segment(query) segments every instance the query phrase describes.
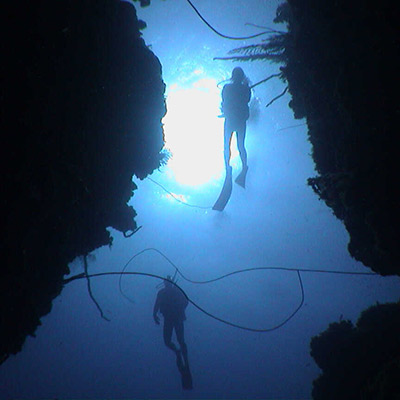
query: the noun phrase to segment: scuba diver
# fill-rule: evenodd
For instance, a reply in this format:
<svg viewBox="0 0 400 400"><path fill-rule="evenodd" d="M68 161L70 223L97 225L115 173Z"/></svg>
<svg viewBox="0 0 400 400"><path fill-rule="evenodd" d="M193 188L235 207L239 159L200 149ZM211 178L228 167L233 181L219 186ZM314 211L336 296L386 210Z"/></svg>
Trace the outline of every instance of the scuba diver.
<svg viewBox="0 0 400 400"><path fill-rule="evenodd" d="M184 294L175 284L171 275L164 279L164 288L159 291L153 309L153 317L156 324L160 325L160 320L157 314L160 312L164 317L163 336L164 342L166 346L175 352L177 358L176 360L178 369L181 374L182 380L182 387L185 389L192 389L192 378L188 361L187 348L184 337L184 322L186 319L185 310L188 304L188 299ZM172 332L175 331L176 338L179 344L180 348L179 350L172 341Z"/></svg>
<svg viewBox="0 0 400 400"><path fill-rule="evenodd" d="M188 304L188 300L180 290L175 285L171 277L167 276L164 280L164 288L159 291L153 309L153 317L156 324L159 325L160 321L158 315L159 310L164 318L163 336L165 345L176 353L179 351L172 341L172 334L175 329L176 338L180 346L180 350L184 355L187 351L184 336L184 320L186 320L185 311Z"/></svg>
<svg viewBox="0 0 400 400"><path fill-rule="evenodd" d="M249 108L248 104L251 97L251 91L249 86L248 79L245 75L243 69L239 67L235 67L232 72L232 75L230 79L231 83L226 84L223 88L222 93L222 99L221 110L225 119L224 128L224 158L227 174L231 174L232 167L229 165L230 157L230 145L233 132L236 132L237 138L237 144L242 164L242 170L235 182L245 188L245 181L248 168L247 161L247 153L245 147L246 122L249 117Z"/></svg>

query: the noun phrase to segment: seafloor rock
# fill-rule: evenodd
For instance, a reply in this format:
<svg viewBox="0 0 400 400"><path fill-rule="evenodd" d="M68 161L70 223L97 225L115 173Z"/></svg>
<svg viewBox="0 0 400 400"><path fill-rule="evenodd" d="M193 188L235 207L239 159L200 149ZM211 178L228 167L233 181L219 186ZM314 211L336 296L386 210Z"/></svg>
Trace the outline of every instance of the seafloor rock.
<svg viewBox="0 0 400 400"><path fill-rule="evenodd" d="M291 105L297 118L306 117L309 130L309 139L312 145L312 154L319 176L308 180L314 190L344 223L350 235L349 252L355 258L382 275L400 274L400 249L398 245L400 213L397 193L399 184L396 138L400 114L398 96L394 84L400 68L398 39L399 35L398 9L393 2L386 0L377 4L355 1L289 0L289 37L285 55L288 63L283 69L292 97Z"/></svg>
<svg viewBox="0 0 400 400"><path fill-rule="evenodd" d="M389 303L371 307L363 312L355 326L348 320L330 324L328 329L312 339L311 344L311 354L323 372L313 383L313 400L328 400L332 399L355 400L400 399L400 351L400 303Z"/></svg>
<svg viewBox="0 0 400 400"><path fill-rule="evenodd" d="M3 175L1 204L2 222L2 252L4 256L0 271L0 363L10 355L19 351L27 335L33 335L43 315L50 311L52 300L61 292L63 275L68 272L67 264L77 256L84 255L100 246L112 243L106 227L112 227L127 234L136 230L135 211L126 204L135 189L132 179L133 174L142 179L160 165L163 142L161 119L165 113L164 90L160 63L141 38L139 28L144 25L138 21L134 7L130 3L111 0L51 0L25 1L7 2L4 7L3 56L7 67L1 99L2 127L2 163Z"/></svg>

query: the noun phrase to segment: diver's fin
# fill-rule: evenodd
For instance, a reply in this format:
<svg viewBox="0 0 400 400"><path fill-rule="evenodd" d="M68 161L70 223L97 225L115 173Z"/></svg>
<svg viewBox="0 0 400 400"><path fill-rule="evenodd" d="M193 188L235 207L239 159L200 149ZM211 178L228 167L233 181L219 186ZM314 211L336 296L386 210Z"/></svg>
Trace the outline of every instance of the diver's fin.
<svg viewBox="0 0 400 400"><path fill-rule="evenodd" d="M182 388L186 390L192 390L193 388L193 382L191 372L189 368L186 368L184 372L181 375Z"/></svg>
<svg viewBox="0 0 400 400"><path fill-rule="evenodd" d="M246 179L248 168L248 166L245 166L235 180L236 183L240 186L244 188L245 188Z"/></svg>
<svg viewBox="0 0 400 400"><path fill-rule="evenodd" d="M226 171L226 175L223 187L221 192L216 202L212 208L213 210L222 211L223 211L230 198L232 191L232 167L229 166Z"/></svg>
<svg viewBox="0 0 400 400"><path fill-rule="evenodd" d="M179 371L181 375L182 388L186 390L192 390L193 388L193 382L191 373L187 356L182 354L181 351L177 351L177 366Z"/></svg>

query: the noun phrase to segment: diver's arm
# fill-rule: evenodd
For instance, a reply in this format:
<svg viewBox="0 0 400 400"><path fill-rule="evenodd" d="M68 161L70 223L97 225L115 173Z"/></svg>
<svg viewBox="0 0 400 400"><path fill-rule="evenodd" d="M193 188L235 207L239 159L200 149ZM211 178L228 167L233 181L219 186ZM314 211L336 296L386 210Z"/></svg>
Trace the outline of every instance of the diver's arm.
<svg viewBox="0 0 400 400"><path fill-rule="evenodd" d="M159 297L157 294L157 298L154 305L153 310L153 318L156 324L159 325L160 323L160 321L158 315L157 315L160 309L160 304Z"/></svg>
<svg viewBox="0 0 400 400"><path fill-rule="evenodd" d="M251 98L251 90L247 85L247 102L248 104Z"/></svg>
<svg viewBox="0 0 400 400"><path fill-rule="evenodd" d="M185 309L187 307L189 302L188 301L187 297L185 296L184 295L183 305Z"/></svg>
<svg viewBox="0 0 400 400"><path fill-rule="evenodd" d="M220 109L222 114L224 114L224 92L225 86L222 91L221 98L221 102Z"/></svg>
<svg viewBox="0 0 400 400"><path fill-rule="evenodd" d="M177 289L176 288L177 294L177 306L179 306L183 310L187 307L189 302L188 303L188 299L186 296L181 290Z"/></svg>

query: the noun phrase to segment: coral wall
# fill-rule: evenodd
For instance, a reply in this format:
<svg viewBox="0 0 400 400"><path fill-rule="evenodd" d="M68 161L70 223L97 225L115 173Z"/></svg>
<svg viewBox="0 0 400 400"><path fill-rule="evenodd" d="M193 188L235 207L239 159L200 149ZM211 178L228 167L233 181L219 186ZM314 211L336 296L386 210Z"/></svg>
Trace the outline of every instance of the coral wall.
<svg viewBox="0 0 400 400"><path fill-rule="evenodd" d="M309 129L309 139L313 147L313 156L319 176L308 181L315 191L344 223L350 235L349 251L353 257L382 275L400 274L399 260L400 249L398 245L400 216L397 189L399 185L396 138L400 113L398 98L394 83L400 67L398 40L399 35L398 12L394 3L386 0L378 4L361 1L350 1L288 0L291 7L289 28L290 40L286 53L288 61L284 70L292 97L291 105L297 117L306 117Z"/></svg>
<svg viewBox="0 0 400 400"><path fill-rule="evenodd" d="M135 211L126 204L135 189L132 179L133 174L142 179L160 165L163 142L161 119L165 113L164 88L159 61L142 40L135 8L129 3L110 0L40 0L32 1L8 2L4 8L5 44L3 59L7 61L1 104L3 126L2 161L3 176L1 201L3 262L0 269L0 363L10 354L18 352L28 334L33 335L41 317L50 311L52 300L62 291L62 278L68 271L67 264L75 258L112 242L106 227L112 227L127 234L136 230Z"/></svg>

